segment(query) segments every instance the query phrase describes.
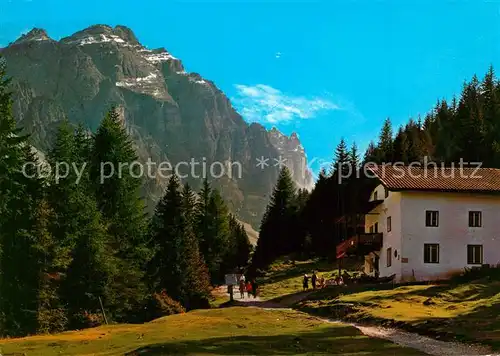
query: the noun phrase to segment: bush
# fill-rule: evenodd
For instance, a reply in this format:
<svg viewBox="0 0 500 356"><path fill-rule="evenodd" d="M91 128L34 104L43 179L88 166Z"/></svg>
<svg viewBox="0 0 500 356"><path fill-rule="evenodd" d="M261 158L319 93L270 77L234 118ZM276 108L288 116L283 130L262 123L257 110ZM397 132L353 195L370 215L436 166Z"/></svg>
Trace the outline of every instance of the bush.
<svg viewBox="0 0 500 356"><path fill-rule="evenodd" d="M71 323L72 328L80 329L96 327L104 324L105 322L102 312L95 311L95 312L84 311L73 316Z"/></svg>
<svg viewBox="0 0 500 356"><path fill-rule="evenodd" d="M165 316L176 314L185 313L186 310L184 308L180 303L174 300L163 291L159 293L155 293L149 297L147 303L145 307L145 321L149 321Z"/></svg>
<svg viewBox="0 0 500 356"><path fill-rule="evenodd" d="M500 264L496 265L497 266L483 265L481 267L463 268L465 270L450 277L450 281L454 283L467 283L483 279L498 281L500 281Z"/></svg>
<svg viewBox="0 0 500 356"><path fill-rule="evenodd" d="M38 328L38 333L57 333L66 330L68 323L66 312L63 308L56 308L50 309L45 307L41 307L37 314Z"/></svg>

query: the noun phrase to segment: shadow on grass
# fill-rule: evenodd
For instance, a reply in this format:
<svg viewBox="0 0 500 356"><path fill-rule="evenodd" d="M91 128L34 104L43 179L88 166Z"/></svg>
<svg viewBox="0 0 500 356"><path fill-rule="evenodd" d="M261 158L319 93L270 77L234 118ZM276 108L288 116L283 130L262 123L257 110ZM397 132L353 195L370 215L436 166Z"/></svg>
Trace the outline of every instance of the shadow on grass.
<svg viewBox="0 0 500 356"><path fill-rule="evenodd" d="M375 301L387 299L403 300L415 296L430 298L439 298L451 303L455 302L458 303L466 301L473 301L492 298L500 292L500 283L490 284L463 284L441 283L443 284L433 286L423 289L410 290L400 289L396 289L395 292L385 296L383 295L375 295L372 297L366 299L370 301ZM373 289L373 291L382 290L389 290L387 289ZM396 285L395 288L401 287ZM344 294L352 294L352 292Z"/></svg>
<svg viewBox="0 0 500 356"><path fill-rule="evenodd" d="M491 346L496 351L500 350L500 303L493 303L477 307L469 312L461 314L452 318L430 318L413 322L412 326L418 330L428 331L444 335L453 336L458 340L473 343L482 343Z"/></svg>
<svg viewBox="0 0 500 356"><path fill-rule="evenodd" d="M461 286L457 284L452 284L446 281L438 281L434 282L411 282L396 284L389 283L377 284L352 284L345 286L331 286L314 292L308 299L313 300L331 300L336 298L341 295L345 296L355 294L366 292L395 291L389 295L374 295L366 298L366 300L374 301L386 299L404 299L404 297L419 296L431 298L432 297L445 296L448 301L458 301L482 299L491 297L500 292L500 283L496 289L492 289L488 286L476 286L476 289L453 294L445 293L452 289ZM426 286L430 287L423 289L404 289L404 287L421 286Z"/></svg>
<svg viewBox="0 0 500 356"><path fill-rule="evenodd" d="M241 336L213 338L158 344L141 348L127 354L128 355L169 355L173 354L180 355L198 354L209 355L292 355L308 353L312 354L339 355L349 354L354 355L386 356L395 355L424 355L423 353L410 349L404 349L392 343L377 339L373 339L363 336L357 329L347 326L339 326L335 327L322 328L321 331L292 334L261 336Z"/></svg>
<svg viewBox="0 0 500 356"><path fill-rule="evenodd" d="M314 315L372 325L378 325L403 329L407 331L451 341L456 340L469 343L480 343L488 345L500 351L500 299L495 297L500 293L500 282L487 284L443 284L415 290L409 289L397 290L389 295L376 295L377 291L390 290L393 286L366 286L334 287L314 293L303 303L299 303L293 307L299 310ZM398 320L387 317L376 317L369 313L360 312L359 306L372 306L377 309L377 301L387 300L385 301L411 299L413 295L427 298L438 303L437 305L430 304L428 308L444 308L448 310L459 309L463 310L458 314L448 317L423 316L407 321ZM363 303L357 300L340 302L334 299L340 295L348 295L367 291L371 291L375 294L363 299ZM470 305L458 303L484 301L481 305L476 304Z"/></svg>
<svg viewBox="0 0 500 356"><path fill-rule="evenodd" d="M277 303L279 302L267 301L262 301L258 300L254 301L239 301L235 299L232 303L229 301L220 305L219 308L238 307L255 307L262 308L285 309L289 309L289 307L283 304Z"/></svg>
<svg viewBox="0 0 500 356"><path fill-rule="evenodd" d="M295 277L301 276L306 273L311 274L313 270L321 272L329 271L331 268L331 264L323 261L311 261L309 262L297 262L296 265L286 265L286 267L282 266L279 270L275 270L269 273L272 275L260 278L262 285L266 284L270 284L279 282Z"/></svg>
<svg viewBox="0 0 500 356"><path fill-rule="evenodd" d="M390 290L394 289L398 287L397 285L389 284L373 284L369 285L355 284L344 286L329 286L319 290L313 292L308 298L310 300L331 300L336 298L341 295L347 295L360 293L365 292L374 291L372 292Z"/></svg>

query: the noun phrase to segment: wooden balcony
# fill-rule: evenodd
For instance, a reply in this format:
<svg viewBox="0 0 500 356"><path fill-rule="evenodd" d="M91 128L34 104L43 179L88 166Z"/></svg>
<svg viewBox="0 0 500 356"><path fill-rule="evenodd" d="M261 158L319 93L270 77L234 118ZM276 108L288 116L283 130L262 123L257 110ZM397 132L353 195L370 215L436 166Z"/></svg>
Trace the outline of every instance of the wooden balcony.
<svg viewBox="0 0 500 356"><path fill-rule="evenodd" d="M383 233L366 233L364 234L358 234L346 240L339 244L336 248L336 252L337 258L342 258L346 256L351 255L363 256L368 254L373 251L379 251L382 247L383 237Z"/></svg>

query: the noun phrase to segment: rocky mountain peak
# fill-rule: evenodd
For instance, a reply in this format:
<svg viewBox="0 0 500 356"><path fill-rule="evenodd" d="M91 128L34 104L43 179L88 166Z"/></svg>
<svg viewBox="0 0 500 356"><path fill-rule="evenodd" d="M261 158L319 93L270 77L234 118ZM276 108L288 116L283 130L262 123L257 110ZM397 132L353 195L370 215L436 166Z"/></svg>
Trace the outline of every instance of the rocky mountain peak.
<svg viewBox="0 0 500 356"><path fill-rule="evenodd" d="M140 49L144 47L139 42L132 30L124 26L119 25L114 28L107 25L97 24L99 25L94 25L77 32L70 36L62 39L60 43L69 44L86 45L107 43L111 43L125 47Z"/></svg>
<svg viewBox="0 0 500 356"><path fill-rule="evenodd" d="M113 29L111 26L103 24L97 24L88 27L74 34L74 35L81 34L95 35L96 34L111 34L113 33Z"/></svg>
<svg viewBox="0 0 500 356"><path fill-rule="evenodd" d="M283 134L276 128L278 127L273 126L269 131L271 135L283 136Z"/></svg>
<svg viewBox="0 0 500 356"><path fill-rule="evenodd" d="M18 44L27 42L32 41L41 41L50 40L50 38L45 30L40 28L33 28L33 29L28 32L28 33L24 34L12 44Z"/></svg>
<svg viewBox="0 0 500 356"><path fill-rule="evenodd" d="M138 45L140 44L137 38L131 29L125 26L119 25L117 25L114 29L114 34L120 37L126 41L127 42L134 45Z"/></svg>
<svg viewBox="0 0 500 356"><path fill-rule="evenodd" d="M241 219L257 229L280 170L274 166L264 170L256 166L257 159L264 157L272 160L284 156L298 187L309 187L312 177L306 167L305 154L297 135L288 137L275 128L269 131L259 123L247 124L236 111L227 97L212 81L205 79L199 73L186 73L180 60L163 48L148 49L139 42L132 30L124 26L93 25L58 41L51 40L49 45L35 45L31 42L25 46L10 46L0 50L7 62L8 75L13 78L14 114L19 123L31 134L32 143L42 152L48 149L60 121L69 118L74 124L81 123L91 130L95 130L111 105L119 108L120 118L134 142L140 161L169 162L174 165L180 162L206 162L209 167L212 162L235 163L241 165L241 172L216 178L213 182ZM143 187L150 209L163 194L166 182L162 177L147 179ZM40 40L49 38L44 30L34 29L17 41ZM196 189L202 180L197 171L185 179Z"/></svg>
<svg viewBox="0 0 500 356"><path fill-rule="evenodd" d="M303 188L311 190L314 184L311 170L307 166L305 151L299 139L298 133L293 132L289 137L279 131L276 127L272 127L269 131L269 137L272 144L277 150L282 158L286 159L286 165L290 170L293 178L299 188Z"/></svg>

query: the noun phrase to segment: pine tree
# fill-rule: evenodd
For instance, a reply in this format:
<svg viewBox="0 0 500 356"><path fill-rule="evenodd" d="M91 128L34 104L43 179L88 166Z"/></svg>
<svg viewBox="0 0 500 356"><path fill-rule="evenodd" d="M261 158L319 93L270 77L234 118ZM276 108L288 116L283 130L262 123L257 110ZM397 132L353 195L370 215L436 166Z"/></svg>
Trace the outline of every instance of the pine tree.
<svg viewBox="0 0 500 356"><path fill-rule="evenodd" d="M296 190L288 168L284 167L281 171L270 201L267 207L263 218L261 224L259 239L252 260L252 272L259 268L265 268L278 257L290 252L288 244L291 222L294 216L294 204L296 201Z"/></svg>
<svg viewBox="0 0 500 356"><path fill-rule="evenodd" d="M5 63L0 57L0 332L5 335L18 336L36 331L36 304L37 284L36 261L33 248L33 233L37 206L42 192L42 186L36 174L31 178L31 174L37 170L31 165L36 163L27 142L27 136L20 136L21 130L16 128L12 112L12 101L11 94L8 89L9 81L6 77ZM23 261L23 268L19 268L19 261Z"/></svg>
<svg viewBox="0 0 500 356"><path fill-rule="evenodd" d="M300 211L304 209L307 204L310 194L306 189L299 189L297 192L296 204L298 208Z"/></svg>
<svg viewBox="0 0 500 356"><path fill-rule="evenodd" d="M125 320L142 304L146 296L145 279L144 271L151 254L147 247L147 228L148 224L143 200L140 196L140 189L142 182L140 168L137 164L137 157L131 141L117 111L114 107L105 117L96 132L91 152L90 177L94 185L95 196L101 213L107 224L110 241L108 245L109 250L114 252L116 270L120 272L119 278L114 278L108 302L114 306L116 317L121 320Z"/></svg>
<svg viewBox="0 0 500 356"><path fill-rule="evenodd" d="M197 197L194 191L193 191L188 183L185 183L182 191L183 205L184 212L187 222L195 234L196 230L196 209L198 201L197 202ZM199 244L198 240L196 244Z"/></svg>
<svg viewBox="0 0 500 356"><path fill-rule="evenodd" d="M352 143L351 149L349 153L349 163L353 170L353 172L356 172L359 167L360 161L358 150L358 148L355 142Z"/></svg>
<svg viewBox="0 0 500 356"><path fill-rule="evenodd" d="M456 162L461 158L466 162L477 162L481 161L481 156L485 155L483 147L486 147L484 139L484 131L485 127L484 116L479 98L479 81L475 75L471 81L465 85L457 108L457 119L458 125L457 130L457 134L460 139L462 148L459 153L459 156L453 158Z"/></svg>
<svg viewBox="0 0 500 356"><path fill-rule="evenodd" d="M485 153L483 159L486 166L500 166L500 124L498 118L500 118L500 93L498 89L499 85L495 78L495 73L493 68L491 65L481 84L480 89L482 94L481 100L481 104L483 108L484 116L485 144L490 148L491 146L491 154Z"/></svg>
<svg viewBox="0 0 500 356"><path fill-rule="evenodd" d="M424 155L424 151L422 146L421 135L421 129L419 124L412 119L411 118L405 128L405 130L408 148L407 151L408 163L416 162L421 162Z"/></svg>
<svg viewBox="0 0 500 356"><path fill-rule="evenodd" d="M188 309L196 308L206 304L209 296L209 281L208 272L199 251L197 242L188 216L193 210L192 206L185 205L192 198L188 195L183 196L180 190L180 183L174 174L170 179L164 196L158 204L153 221L152 230L156 253L151 261L153 273L154 288L158 291L164 291L172 298L180 302Z"/></svg>
<svg viewBox="0 0 500 356"><path fill-rule="evenodd" d="M363 164L376 163L382 163L377 160L377 149L374 142L372 141L369 142L369 143L363 159Z"/></svg>
<svg viewBox="0 0 500 356"><path fill-rule="evenodd" d="M84 171L86 173L88 173L88 167L90 160L91 156L92 144L92 138L82 124L79 124L76 129L75 136L75 147L76 151L75 154L78 159L78 163L82 165L85 164Z"/></svg>
<svg viewBox="0 0 500 356"><path fill-rule="evenodd" d="M328 243L331 229L331 214L333 205L329 202L331 189L331 183L325 169L321 169L318 179L312 191L309 195L307 202L303 210L303 216L306 233L310 237L311 249L318 255L322 256L327 251L325 247Z"/></svg>
<svg viewBox="0 0 500 356"><path fill-rule="evenodd" d="M51 232L51 224L56 217L50 207L47 201L43 200L38 209L35 229L37 237L35 247L38 265L37 271L39 276L38 293L33 296L37 304L37 310L35 315L37 320L37 331L41 333L51 333L62 332L67 328L68 322L67 310L60 301L59 293L61 281L61 275L58 271L64 271L68 269L70 260L68 257L69 253L61 248Z"/></svg>
<svg viewBox="0 0 500 356"><path fill-rule="evenodd" d="M387 163L392 162L393 158L393 134L391 121L388 117L384 122L382 129L379 136L379 140L377 148L378 160L383 163Z"/></svg>
<svg viewBox="0 0 500 356"><path fill-rule="evenodd" d="M198 238L202 255L209 269L212 284L222 283L223 275L222 265L227 252L229 239L229 232L228 209L217 189L212 189L206 178L199 194L199 198L196 210L196 234Z"/></svg>
<svg viewBox="0 0 500 356"><path fill-rule="evenodd" d="M398 131L394 140L394 162L401 162L405 164L409 164L408 154L409 156L409 141L407 135L407 133L402 126L398 130Z"/></svg>
<svg viewBox="0 0 500 356"><path fill-rule="evenodd" d="M60 298L61 305L65 305L70 328L87 326L82 318L85 313L99 313L99 296L104 298L109 286L109 279L111 275L112 255L106 252L106 244L108 240L106 229L93 194L88 171L85 167L87 157L83 151L83 143L79 139L79 132L74 132L68 121L63 121L59 128L54 146L49 155L49 160L52 166L65 164L69 172L61 172L67 177L60 179L53 175L48 190L47 201L55 217L52 219L50 233L57 242L57 249L62 252L56 259L65 259L65 268L57 271L60 284L57 292Z"/></svg>
<svg viewBox="0 0 500 356"><path fill-rule="evenodd" d="M187 310L202 308L208 308L211 288L210 283L210 275L200 250L198 240L195 234L195 220L196 198L194 193L186 183L182 192L182 211L185 227L184 226L183 254L185 258L183 267L184 269L183 290L183 304Z"/></svg>
<svg viewBox="0 0 500 356"><path fill-rule="evenodd" d="M153 277L154 283L154 289L158 291L165 290L169 296L178 301L182 300L182 254L181 247L185 226L182 204L182 196L180 192L180 185L176 176L173 174L169 180L165 194L156 207L152 230L153 235L152 238L156 246L156 253L151 262L154 269Z"/></svg>
<svg viewBox="0 0 500 356"><path fill-rule="evenodd" d="M224 271L220 268L227 251L230 231L229 232L228 209L218 190L212 189L208 209L208 218L211 222L211 227L205 241L209 246L208 258L206 262L210 273L212 284L222 283L224 276Z"/></svg>
<svg viewBox="0 0 500 356"><path fill-rule="evenodd" d="M199 199L197 204L195 214L196 218L195 225L196 223L195 232L198 239L201 253L203 257L207 264L210 264L211 257L210 248L211 250L210 241L210 236L212 228L212 221L210 220L209 211L210 195L211 197L212 190L208 181L207 178L205 178L201 189L199 193Z"/></svg>
<svg viewBox="0 0 500 356"><path fill-rule="evenodd" d="M224 266L224 271L228 273L246 268L249 262L249 258L252 251L252 245L251 245L243 225L239 222L233 214L229 214L229 221L230 235L227 253L224 259L223 268Z"/></svg>
<svg viewBox="0 0 500 356"><path fill-rule="evenodd" d="M330 175L332 176L337 175L341 172L344 178L349 172L349 154L348 150L347 145L343 137L340 142L337 146L335 152L334 163L333 163Z"/></svg>

